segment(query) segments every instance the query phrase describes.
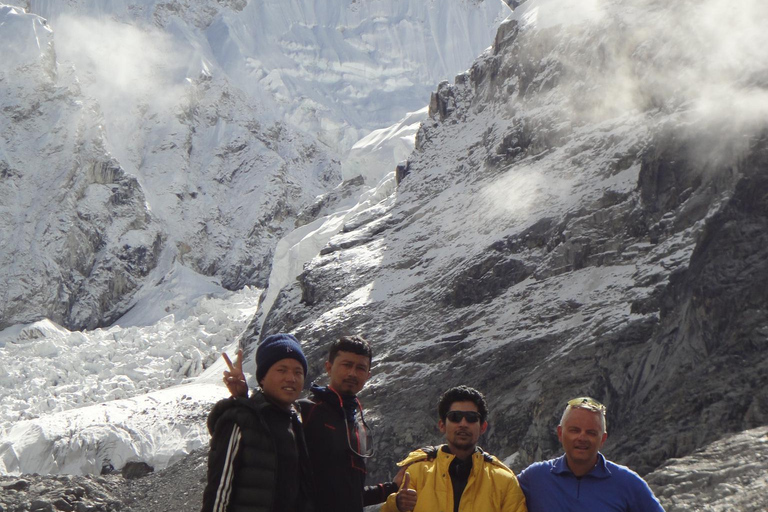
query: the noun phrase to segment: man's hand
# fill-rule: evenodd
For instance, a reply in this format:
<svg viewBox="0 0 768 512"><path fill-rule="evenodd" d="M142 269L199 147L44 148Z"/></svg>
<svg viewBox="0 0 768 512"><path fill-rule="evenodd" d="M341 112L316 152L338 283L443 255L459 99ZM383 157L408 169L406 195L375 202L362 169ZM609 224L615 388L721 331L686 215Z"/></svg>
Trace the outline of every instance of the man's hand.
<svg viewBox="0 0 768 512"><path fill-rule="evenodd" d="M238 350L236 359L234 365L226 353L221 353L229 369L228 371L223 372L223 380L232 396L237 397L247 397L248 393L248 386L242 368L242 350Z"/></svg>
<svg viewBox="0 0 768 512"><path fill-rule="evenodd" d="M403 480L407 470L408 466L404 464L399 470L395 476L393 480L393 481L397 486L399 490L402 486Z"/></svg>
<svg viewBox="0 0 768 512"><path fill-rule="evenodd" d="M415 508L417 500L417 491L408 488L410 484L410 473L405 473L402 487L398 492L396 496L396 503L397 507L400 512L406 512L411 511Z"/></svg>

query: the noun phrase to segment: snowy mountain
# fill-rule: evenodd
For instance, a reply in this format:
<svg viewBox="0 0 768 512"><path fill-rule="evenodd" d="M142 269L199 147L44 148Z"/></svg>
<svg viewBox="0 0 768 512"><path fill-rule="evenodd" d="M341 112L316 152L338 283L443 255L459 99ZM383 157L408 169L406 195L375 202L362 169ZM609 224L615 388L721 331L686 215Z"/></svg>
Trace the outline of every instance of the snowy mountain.
<svg viewBox="0 0 768 512"><path fill-rule="evenodd" d="M223 76L247 96L271 103L279 119L316 135L320 141L342 154L373 129L385 128L398 121L406 112L423 108L435 84L466 68L482 50L488 47L498 25L511 11L501 0L458 0L448 3L434 1L335 0L319 3L305 0L215 1L120 0L112 2L29 0L29 11L48 19L62 36L59 46L66 46L67 56L82 67L92 67L107 81L118 82L109 72L116 64L102 61L104 57L118 57L122 69L117 74L124 79L126 62L135 65L143 88L153 87L164 74L181 78L182 82L165 85L183 86L183 79L205 72ZM103 33L115 30L120 37L111 47L104 48ZM140 69L151 63L160 70Z"/></svg>
<svg viewBox="0 0 768 512"><path fill-rule="evenodd" d="M378 191L369 191L409 153L433 84L467 68L490 43L499 23L511 11L501 1L459 1L440 8L437 2L327 2L316 12L314 2L61 2L29 1L23 7L0 6L0 43L6 51L0 65L0 134L1 285L0 334L2 400L0 471L94 471L106 453L119 467L129 455L162 467L172 458L132 424L122 425L121 443L99 443L96 423L111 440L115 426L105 424L104 408L82 409L83 416L35 418L184 383L209 367L246 327L244 310L252 316L265 285L277 290L340 229L341 220L390 194L394 180L387 178ZM177 447L181 454L206 442L206 433L198 430ZM312 235L295 261L279 256L307 237ZM117 419L129 405L109 401L118 408L105 416ZM196 415L211 405L199 395ZM77 424L93 426L77 436ZM340 162L348 148L354 158Z"/></svg>
<svg viewBox="0 0 768 512"><path fill-rule="evenodd" d="M460 1L438 10L435 2L326 2L324 10L315 10L314 2L145 2L29 1L27 14L17 8L3 7L3 45L21 49L2 63L4 85L2 159L4 174L2 211L4 240L14 239L0 255L4 293L0 328L47 317L69 328L92 328L111 324L132 307L145 288L161 280L174 260L198 273L214 277L227 289L267 285L275 246L294 226L299 213L341 182L340 158L357 139L426 105L433 84L465 68L488 45L499 22L510 10L501 2ZM49 202L35 201L41 187ZM371 172L347 167L345 173Z"/></svg>
<svg viewBox="0 0 768 512"><path fill-rule="evenodd" d="M134 327L97 330L82 336L133 341L143 355L147 333L190 329L175 343L200 354L191 373L163 351L126 372L127 382L107 370L103 379L130 389L125 399L49 416L37 406L11 427L6 419L0 449L5 472L55 472L64 467L92 471L108 458L116 465L137 458L161 467L205 443L205 435L193 429L213 400L224 395L216 354L237 331L248 356L245 371L253 371L253 352L260 337L281 330L298 334L310 359L310 379L320 379L327 344L342 333L360 333L374 343L375 366L362 398L375 429L378 455L370 463L371 480L383 479L410 448L439 442L434 407L444 388L461 382L482 389L489 399L491 428L481 443L516 469L559 452L554 431L565 399L585 393L608 405L608 456L650 476L667 507L694 503L683 495L710 470L696 463L713 451L736 461L765 435L747 430L767 424L768 258L768 151L765 34L768 7L752 0L733 6L713 2L527 0L497 29L492 46L451 81L434 80L426 119L410 105L370 135L353 146L333 128L325 133L339 144L320 159L332 160L347 182L306 203L273 238L274 264L258 285L268 289L228 293L214 280L180 272L189 259L157 259L176 272L175 284L164 280L161 294L137 293ZM7 328L0 349L12 364L0 377L8 390L32 380L16 369L59 353L52 338L74 340L79 335L49 324ZM185 11L196 31L254 6L231 2ZM318 126L301 110L287 111L282 96L259 96L278 123ZM164 21L181 3L156 3L155 9L117 8L107 15ZM139 398L138 374L156 377L167 372L174 387ZM400 160L411 138L416 146L396 173L355 173L355 169ZM177 313L152 331L140 321L158 301ZM710 500L703 495L699 501L721 511L751 500ZM277 75L286 90L299 84L286 64ZM764 494L764 481L739 482L742 492ZM210 329L225 335L196 345L190 340ZM121 432L93 435L88 420ZM754 478L766 462L755 456L756 473L732 473L733 478ZM170 222L151 208L146 222L163 226ZM201 294L210 294L216 305L191 306ZM347 2L348 10L392 3ZM406 112L425 120L415 132ZM86 1L37 4L72 6L86 8ZM124 366L130 358L116 350L114 357ZM36 390L58 387L40 380ZM312 138L298 126L295 137ZM168 415L183 419L170 428ZM38 358L26 357L39 346Z"/></svg>
<svg viewBox="0 0 768 512"><path fill-rule="evenodd" d="M111 324L133 305L130 301L144 284L160 282L176 261L201 274L215 276L224 287L235 288L266 281L273 247L283 232L292 229L294 215L319 194L336 186L340 178L338 162L314 139L264 115L255 119L249 112L262 112L260 106L222 78L204 74L195 75L183 90L170 77L138 72L144 63L128 61L127 69L90 69L82 73L60 61L71 51L83 59L89 55L81 49L55 46L55 34L39 17L3 6L4 22L4 37L14 38L14 33L37 24L48 38L42 53L27 52L23 62L4 61L4 111L11 114L2 118L4 179L2 184L3 250L0 256L4 294L0 327L47 318L73 329ZM118 40L139 36L122 26L114 34ZM35 49L36 34L28 29L24 35ZM103 84L102 75L114 76L116 83ZM91 56L113 63L109 54ZM168 92L168 97L154 94L155 88Z"/></svg>

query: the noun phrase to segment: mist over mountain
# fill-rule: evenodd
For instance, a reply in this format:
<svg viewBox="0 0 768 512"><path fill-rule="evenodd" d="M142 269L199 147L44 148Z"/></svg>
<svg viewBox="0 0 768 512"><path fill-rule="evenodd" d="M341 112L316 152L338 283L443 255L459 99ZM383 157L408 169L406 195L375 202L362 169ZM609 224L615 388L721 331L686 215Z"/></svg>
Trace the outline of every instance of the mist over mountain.
<svg viewBox="0 0 768 512"><path fill-rule="evenodd" d="M0 371L4 404L0 459L2 472L95 473L106 458L119 467L133 459L164 467L196 475L207 434L194 428L217 397L224 397L217 352L243 346L250 375L257 341L272 332L289 331L301 338L311 366L307 381L323 382L327 343L344 334L363 334L375 347L373 376L360 396L376 434L377 454L368 464L371 482L386 478L409 449L440 442L435 409L438 397L449 385L466 384L484 391L490 406L490 428L480 443L515 469L560 453L555 431L566 398L591 394L608 406L607 456L646 475L667 509L760 510L765 507L765 426L768 422L768 63L764 54L768 6L756 0L741 3L586 0L511 1L512 13L500 2L332 2L320 13L313 2L113 2L108 9L91 1L27 2L28 14L1 6L0 44L18 49L1 63L0 176L3 293L0 352L13 365ZM108 352L117 362L79 374L87 349L61 367L58 356L83 339L117 347ZM101 58L83 35L98 39L105 32L136 44L116 44ZM29 381L45 399L25 407L23 394L14 390ZM57 383L92 382L87 399ZM110 61L137 63L122 78Z"/></svg>

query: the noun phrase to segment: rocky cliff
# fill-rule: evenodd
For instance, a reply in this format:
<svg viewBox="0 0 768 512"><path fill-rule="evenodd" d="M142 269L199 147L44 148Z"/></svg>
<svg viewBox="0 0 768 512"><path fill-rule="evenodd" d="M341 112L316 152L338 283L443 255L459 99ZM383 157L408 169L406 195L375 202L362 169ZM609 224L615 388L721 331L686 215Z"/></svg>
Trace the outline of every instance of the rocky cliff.
<svg viewBox="0 0 768 512"><path fill-rule="evenodd" d="M145 195L136 178L128 174L105 148L97 105L83 96L77 81L68 70L57 68L53 35L45 20L12 7L2 6L0 12L4 27L0 39L3 45L13 49L11 59L4 58L0 68L2 91L0 126L0 236L3 248L0 252L0 278L3 282L0 305L0 329L17 322L30 322L45 316L63 324L91 327L117 318L121 299L134 291L157 263L165 238L156 219L147 207Z"/></svg>
<svg viewBox="0 0 768 512"><path fill-rule="evenodd" d="M526 1L500 29L493 47L465 73L438 87L408 163L401 170L396 199L357 216L307 266L294 285L283 289L264 323L263 333L292 330L305 342L318 378L327 343L342 333L357 332L373 341L377 361L363 398L377 427L379 454L372 466L374 478L384 476L411 447L437 442L435 402L446 386L465 383L486 392L492 412L484 446L517 468L560 451L554 431L566 398L589 393L608 405L608 456L645 473L725 435L768 423L766 356L766 195L765 68L763 60L729 59L721 44L748 54L758 47L728 27L740 14L709 2L703 12L686 2L566 2ZM253 343L260 335L255 324L242 343ZM763 6L749 4L754 13L765 14Z"/></svg>

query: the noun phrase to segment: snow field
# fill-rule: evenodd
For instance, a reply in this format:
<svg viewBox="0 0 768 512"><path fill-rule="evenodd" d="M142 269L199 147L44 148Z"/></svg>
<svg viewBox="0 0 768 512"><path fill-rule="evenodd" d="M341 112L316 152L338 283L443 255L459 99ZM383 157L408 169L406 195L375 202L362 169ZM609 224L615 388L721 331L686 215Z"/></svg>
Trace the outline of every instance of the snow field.
<svg viewBox="0 0 768 512"><path fill-rule="evenodd" d="M247 288L239 292L216 298L203 297L192 307L188 316L177 320L172 313L151 326L122 328L118 326L82 332L72 332L47 320L0 333L0 407L0 431L5 430L18 421L98 403L127 398L183 383L197 376L219 359L221 351L234 342L245 328L260 296L260 290Z"/></svg>

